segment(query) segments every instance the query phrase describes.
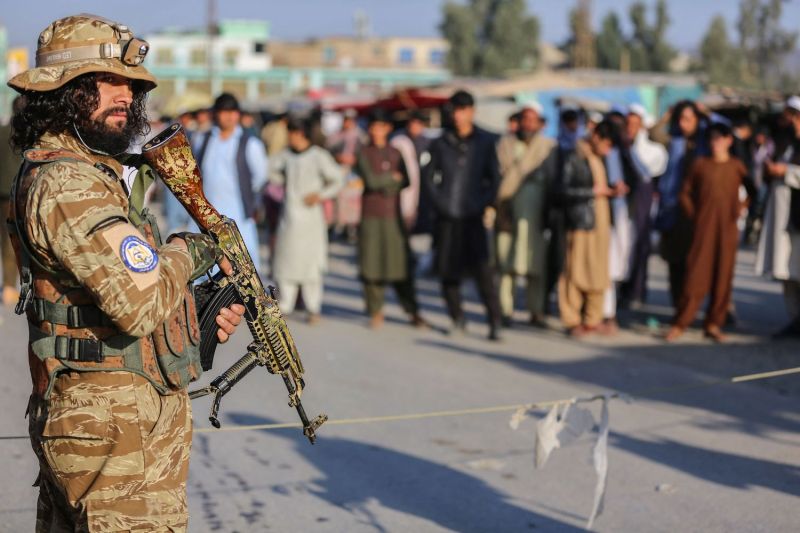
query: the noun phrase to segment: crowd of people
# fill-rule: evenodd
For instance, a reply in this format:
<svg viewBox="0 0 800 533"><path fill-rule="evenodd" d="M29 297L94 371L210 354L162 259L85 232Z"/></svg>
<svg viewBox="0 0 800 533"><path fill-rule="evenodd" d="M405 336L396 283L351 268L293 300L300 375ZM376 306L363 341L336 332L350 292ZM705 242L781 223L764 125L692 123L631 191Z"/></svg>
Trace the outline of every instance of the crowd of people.
<svg viewBox="0 0 800 533"><path fill-rule="evenodd" d="M321 320L329 237L339 235L357 244L358 266L369 326L381 328L386 287L390 285L413 327L428 327L416 297L415 276L421 273L437 276L454 332L466 329L461 286L464 278L473 278L487 317L489 339L499 339L502 328L514 327L514 309L525 307L530 325L545 328L547 313L556 311L568 335L578 338L591 334L612 335L618 331L617 310L641 307L647 300L648 261L655 251L666 261L674 317L663 339L673 342L692 324L703 301L709 297L702 330L711 340L724 341L723 326L736 321L731 288L739 243L758 242L757 273L783 282L789 321L779 336L800 336L800 102L798 96L787 100L783 113L769 121L730 120L691 101L678 102L658 122L638 103L601 114L566 104L560 106L556 139L545 136L546 119L539 104L530 103L508 118L508 130L499 136L475 125L475 100L468 91L456 91L442 110L443 128L429 128L427 115L415 110L398 117L378 107L362 114L344 110L338 132L325 136L318 116L275 115L261 129L254 115L242 111L234 95L221 94L210 109L180 115L203 173L206 197L220 210L236 221L260 271L274 279L282 294L281 307L289 315L300 302L312 324ZM168 230L194 229L185 211L170 194L165 195ZM260 264L261 239L267 244L269 262ZM4 282L4 300L13 301L11 282Z"/></svg>
<svg viewBox="0 0 800 533"><path fill-rule="evenodd" d="M555 309L570 337L617 332L617 310L646 301L652 235L660 235L659 252L667 262L675 317L663 339L675 341L692 322L707 293L711 295L703 331L715 341L723 341L722 326L736 313L730 298L739 237L759 243L758 272L783 281L791 321L780 334L800 336L800 97L789 98L782 114L751 124L714 115L692 102L680 102L657 124L640 105L613 109L603 114L562 103L557 117L549 117L533 102L512 115L502 136L476 126L476 99L459 89L431 116L405 109L394 115L381 108L267 117L245 112L232 94L220 94L210 108L180 115L203 179L204 194L218 210L235 221L260 274L279 285L281 309L289 316L302 306L311 324L321 321L330 237L356 243L356 264L370 327L382 327L387 286L393 289L411 327L427 329L431 312L420 306L416 282L419 274L437 277L454 334L467 328L462 281L473 279L485 310L489 340L500 340L503 328L519 327L517 294L524 287L527 323L547 328ZM210 235L199 233L180 203L156 182L157 161L134 154L170 121L149 121L146 101L159 82L143 63L150 47L127 25L86 13L53 20L39 35L35 65L7 81L17 93L10 127L0 128L0 194L3 301L20 316L4 327L18 338L24 319L31 390L25 414L38 469L37 531L186 531L188 521L187 486L193 421L188 388L209 365L207 349L226 342L244 320L245 305L222 303L201 326L194 284L216 269L230 277L236 268ZM198 393L216 394L211 420L215 424L220 398L246 374L263 349L263 333L254 328L247 355ZM276 352L285 381L311 443L324 414L309 423L298 401L303 372ZM150 201L160 192L169 227L158 227ZM546 137L546 119L558 120L556 139Z"/></svg>
<svg viewBox="0 0 800 533"><path fill-rule="evenodd" d="M485 310L489 339L499 339L502 328L514 327L514 309L525 306L531 326L546 327L546 315L555 309L568 335L578 338L591 334L612 335L618 331L617 311L642 306L647 300L648 261L656 250L666 263L674 317L663 339L674 342L691 324L708 296L703 332L718 343L725 339L722 328L736 319L731 295L737 248L742 241L758 242L757 273L783 281L790 322L778 335L800 336L800 260L791 253L796 227L800 230L800 166L800 98L790 98L776 120L755 122L718 115L691 101L678 102L657 122L642 105L615 107L603 114L566 104L560 106L557 138L545 137L546 119L539 104L528 104L508 118L508 130L499 136L475 125L475 98L464 90L455 92L443 108L443 128L429 129L426 115L416 110L399 118L378 107L360 116L355 110L344 110L339 131L325 137L318 117L278 115L259 132L251 115L242 113L234 96L220 95L210 113L183 116L202 167L207 197L238 222L251 249L258 249L257 219L267 228L270 274L281 290L283 311L291 314L300 300L312 324L320 321L329 237L340 234L357 243L358 267L370 327L381 328L386 285L391 286L413 327L428 327L416 298L415 277L420 272L437 276L454 332L466 329L461 286L464 278L473 279ZM432 257L410 243L421 235L431 236ZM179 216L168 201L170 224ZM525 302L515 299L523 286Z"/></svg>

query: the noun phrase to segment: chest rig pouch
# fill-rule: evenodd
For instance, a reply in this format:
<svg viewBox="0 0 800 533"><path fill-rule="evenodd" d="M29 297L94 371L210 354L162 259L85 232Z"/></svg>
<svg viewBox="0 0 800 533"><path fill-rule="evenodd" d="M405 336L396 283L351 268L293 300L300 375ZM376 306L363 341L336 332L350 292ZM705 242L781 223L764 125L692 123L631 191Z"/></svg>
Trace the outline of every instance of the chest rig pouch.
<svg viewBox="0 0 800 533"><path fill-rule="evenodd" d="M45 398L49 396L56 374L65 371L129 371L147 378L161 394L167 394L184 388L202 374L199 355L200 335L192 284L187 285L182 305L147 337L135 337L122 333L108 316L97 307L89 294L68 272L49 267L34 254L24 227L26 198L31 185L40 171L49 163L68 160L93 163L69 151L29 150L14 182L8 225L18 261L22 281L20 301L16 309L17 314L27 313L29 329L29 361L35 391ZM136 178L130 200L129 221L140 230L150 245L158 249L162 242L155 219L143 205L144 193L156 178L151 168L142 165ZM114 171L98 162L92 166L118 179Z"/></svg>
<svg viewBox="0 0 800 533"><path fill-rule="evenodd" d="M186 287L183 301L176 311L164 322L155 329L151 336L160 369L169 384L176 388L185 388L190 382L199 378L202 372L200 361L200 329L194 293L194 287L191 283ZM155 218L146 208L133 214L135 207L131 201L131 213L129 217L134 224L140 228L149 244L157 248L163 244ZM143 172L153 173L148 166ZM141 222L137 223L136 218L140 218Z"/></svg>

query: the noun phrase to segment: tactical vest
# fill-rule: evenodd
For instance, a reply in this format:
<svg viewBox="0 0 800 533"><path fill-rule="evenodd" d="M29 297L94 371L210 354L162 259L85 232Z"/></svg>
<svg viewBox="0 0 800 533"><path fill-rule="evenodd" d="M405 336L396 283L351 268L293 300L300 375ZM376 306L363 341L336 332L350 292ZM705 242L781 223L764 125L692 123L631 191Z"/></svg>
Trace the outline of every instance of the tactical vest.
<svg viewBox="0 0 800 533"><path fill-rule="evenodd" d="M150 334L144 337L125 335L96 304L91 296L69 272L50 269L35 255L25 229L25 221L30 214L25 212L28 193L38 174L57 161L77 161L92 165L119 180L113 170L99 162L95 163L82 156L66 150L28 150L14 182L8 224L19 267L22 282L20 302L17 307L17 314L26 313L29 327L29 362L35 392L48 399L56 374L66 371L129 371L147 378L161 394L169 394L184 388L202 374L199 354L200 334L192 284L187 285L184 303ZM137 201L132 197L129 206L129 221L141 231L150 245L157 249L162 243L155 218L139 204L144 199L141 193ZM136 185L142 193L154 178L150 167L140 167Z"/></svg>

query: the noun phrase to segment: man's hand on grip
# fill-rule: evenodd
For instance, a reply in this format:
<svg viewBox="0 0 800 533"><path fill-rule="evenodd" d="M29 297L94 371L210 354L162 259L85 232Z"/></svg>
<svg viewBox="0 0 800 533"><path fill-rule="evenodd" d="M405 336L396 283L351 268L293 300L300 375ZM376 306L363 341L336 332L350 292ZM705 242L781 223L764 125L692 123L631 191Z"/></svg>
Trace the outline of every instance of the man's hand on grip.
<svg viewBox="0 0 800 533"><path fill-rule="evenodd" d="M245 310L244 306L238 304L234 304L229 308L222 308L216 318L216 322L219 327L217 334L220 343L225 343L234 332L236 328L241 322Z"/></svg>
<svg viewBox="0 0 800 533"><path fill-rule="evenodd" d="M171 235L166 242L170 243L175 242L184 244L192 258L193 268L190 280L195 280L207 272L218 262L222 268L221 263L224 257L220 248L210 236L204 234L183 232ZM227 267L231 268L229 262ZM230 274L223 269L226 274Z"/></svg>
<svg viewBox="0 0 800 533"><path fill-rule="evenodd" d="M223 254L221 250L210 236L204 234L190 233L178 233L169 237L168 242L185 246L192 258L193 264L192 280L196 279L210 270L215 264L219 265L221 271L227 276L233 274L233 269L231 263ZM219 327L217 334L220 343L225 343L235 331L236 327L240 324L245 310L244 305L234 304L228 308L222 308L216 318L216 322Z"/></svg>

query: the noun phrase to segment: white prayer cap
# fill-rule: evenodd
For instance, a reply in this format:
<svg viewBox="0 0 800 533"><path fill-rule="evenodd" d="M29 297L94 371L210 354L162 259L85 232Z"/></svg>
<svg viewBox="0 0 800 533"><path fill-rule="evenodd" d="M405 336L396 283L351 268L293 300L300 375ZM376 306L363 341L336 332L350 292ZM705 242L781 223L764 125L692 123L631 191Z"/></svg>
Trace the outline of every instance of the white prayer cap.
<svg viewBox="0 0 800 533"><path fill-rule="evenodd" d="M788 98L786 102L786 108L789 108L794 110L798 112L800 112L800 96L795 95Z"/></svg>
<svg viewBox="0 0 800 533"><path fill-rule="evenodd" d="M587 114L587 118L589 122L596 124L598 124L603 121L603 114L597 111L589 111Z"/></svg>
<svg viewBox="0 0 800 533"><path fill-rule="evenodd" d="M531 101L525 103L520 111L531 110L537 113L542 118L544 113L544 108L539 102L535 101Z"/></svg>
<svg viewBox="0 0 800 533"><path fill-rule="evenodd" d="M634 114L639 116L643 118L648 114L644 106L638 103L628 105L628 114Z"/></svg>
<svg viewBox="0 0 800 533"><path fill-rule="evenodd" d="M647 128L653 127L654 123L653 119L644 106L637 103L635 103L628 106L628 114L633 114L641 117L643 125Z"/></svg>

